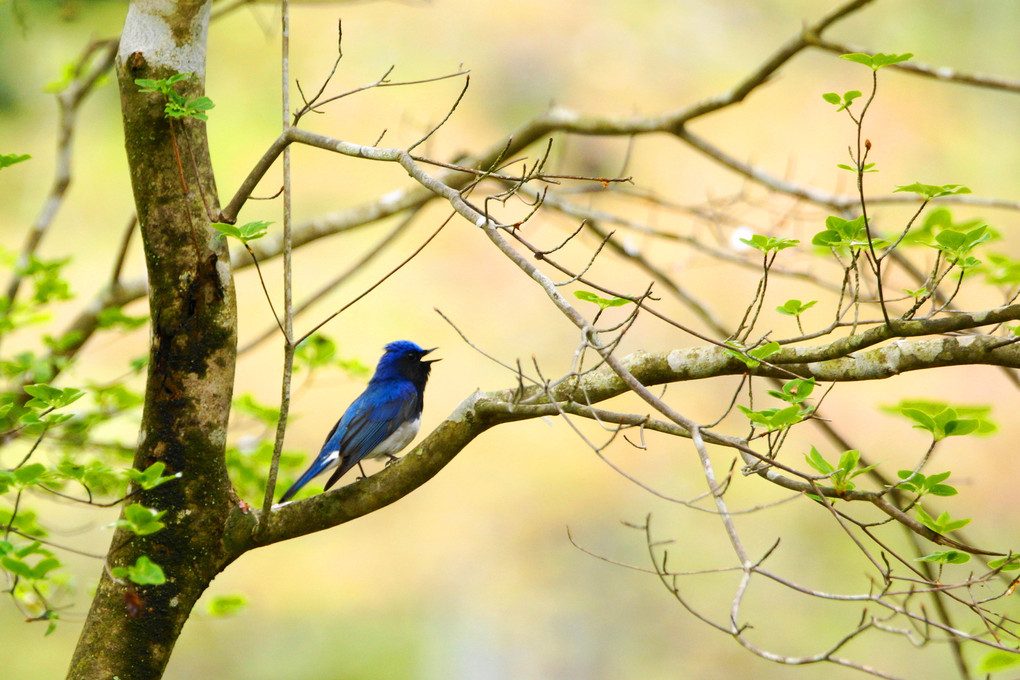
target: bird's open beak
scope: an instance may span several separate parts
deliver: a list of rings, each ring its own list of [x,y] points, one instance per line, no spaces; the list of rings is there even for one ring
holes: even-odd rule
[[[422,357],[438,349],[438,347],[434,347],[429,349],[423,351]],[[441,360],[441,358],[433,358],[435,359],[422,360],[423,363],[433,363],[437,362]]]

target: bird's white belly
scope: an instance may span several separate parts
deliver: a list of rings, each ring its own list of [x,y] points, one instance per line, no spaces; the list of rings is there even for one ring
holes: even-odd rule
[[[420,418],[411,421],[407,421],[400,426],[388,437],[369,453],[365,457],[380,457],[389,456],[403,449],[415,438],[420,426]]]

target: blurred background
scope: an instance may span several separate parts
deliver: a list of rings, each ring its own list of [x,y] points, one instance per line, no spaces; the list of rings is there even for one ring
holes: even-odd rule
[[[185,628],[165,677],[239,679],[782,678],[859,677],[838,667],[782,667],[757,658],[690,616],[651,573],[645,534],[627,526],[651,518],[653,539],[671,540],[670,567],[691,571],[735,564],[718,519],[655,496],[618,474],[558,419],[499,427],[478,439],[430,483],[396,504],[346,526],[250,553],[214,581],[208,596],[244,595],[249,605],[235,617],[216,617],[199,608]],[[343,59],[329,90],[338,93],[373,82],[394,66],[390,80],[420,80],[469,68],[472,85],[447,125],[429,140],[423,153],[444,160],[495,146],[512,130],[556,103],[589,114],[651,114],[680,108],[729,89],[802,28],[837,4],[829,0],[431,1],[293,4],[290,72],[306,92],[316,91],[336,59],[337,19],[343,19]],[[473,343],[507,363],[537,361],[547,377],[568,371],[579,339],[574,328],[473,228],[456,220],[410,265],[326,327],[344,356],[373,366],[386,342],[403,337],[440,350],[426,397],[423,433],[441,421],[472,391],[514,387],[516,378],[472,349],[432,310],[441,309]],[[948,369],[872,384],[840,385],[827,397],[826,410],[869,459],[897,469],[918,460],[930,440],[877,406],[946,392],[959,403],[992,403],[998,434],[944,441],[939,451],[962,493],[951,501],[953,517],[973,517],[973,544],[1016,550],[1017,501],[1006,457],[1016,450],[1015,393],[995,369]],[[1018,201],[1018,97],[884,71],[867,130],[881,172],[868,178],[876,195],[912,181],[966,184],[978,195]],[[50,187],[57,108],[46,88],[91,40],[118,34],[127,3],[111,1],[0,1],[0,153],[28,153],[34,158],[0,173],[0,230],[4,251],[17,252]],[[692,126],[732,155],[788,179],[830,191],[852,191],[852,175],[836,169],[853,140],[851,124],[820,97],[823,92],[867,88],[870,72],[819,50],[802,54],[744,103]],[[671,138],[659,135],[635,139],[557,138],[553,169],[571,174],[633,175],[638,187],[677,205],[708,205],[761,233],[810,240],[825,215],[752,187]],[[206,93],[216,102],[208,127],[221,198],[224,203],[279,131],[279,9],[260,3],[232,11],[212,23]],[[132,207],[115,82],[109,81],[86,103],[77,129],[73,186],[41,250],[46,257],[73,257],[68,270],[78,296],[60,310],[69,318],[104,284]],[[826,37],[874,51],[915,53],[917,62],[1020,79],[1019,6],[1015,1],[882,0],[834,28]],[[868,567],[824,511],[802,499],[739,519],[752,555],[782,540],[769,566],[812,588],[866,593]],[[443,118],[463,85],[454,79],[416,86],[373,90],[341,100],[305,124],[318,132],[358,143],[406,146]],[[756,582],[742,610],[756,643],[782,654],[817,654],[857,624],[862,608],[821,602]],[[63,676],[101,566],[98,560],[70,555],[69,579],[75,588],[55,634],[22,622],[12,606],[0,606],[0,634],[6,650],[3,675],[10,680]],[[297,147],[294,151],[295,221],[319,218],[409,184],[401,169]],[[636,232],[620,237],[643,250],[730,325],[738,322],[759,275]],[[686,442],[649,435],[645,451],[617,442],[603,453],[609,461],[669,498],[692,499],[707,489],[693,450]],[[298,380],[286,448],[312,453],[365,382],[337,370]],[[303,247],[296,255],[295,299],[301,301],[376,243],[395,223],[387,222]],[[851,643],[843,655],[911,677],[956,678],[945,647],[914,648],[905,638],[874,636]],[[376,281],[418,246],[448,213],[433,205],[383,256],[298,318],[301,333]],[[97,336],[62,384],[116,379],[147,346],[146,331]],[[53,506],[54,536],[95,553],[105,553],[115,512]],[[278,401],[281,344],[275,337],[242,358],[236,390],[270,404]],[[580,198],[625,211],[635,220],[725,246],[723,233],[665,205]],[[672,386],[666,394],[673,407],[702,423],[716,419],[730,403],[735,379]],[[710,618],[725,624],[737,577],[732,573],[682,579],[684,594]],[[274,323],[253,270],[237,275],[242,345]],[[645,318],[624,338],[622,353],[697,345],[698,340]],[[736,476],[728,500],[737,510],[786,498],[757,479]],[[594,273],[618,289],[639,292],[648,275],[603,255]],[[956,208],[958,218],[982,217],[1008,237],[998,249],[1018,255],[1015,212]],[[548,248],[566,237],[577,222],[541,216],[529,224],[527,238]],[[803,430],[787,444],[795,463],[812,442],[831,458],[837,453],[817,433]],[[240,220],[281,220],[278,202],[248,202]],[[775,301],[813,296],[796,283],[776,281]],[[585,240],[563,253],[569,264],[583,267],[595,242]],[[125,264],[128,277],[145,273],[138,238]],[[703,330],[687,308],[666,297],[664,311]],[[279,261],[263,265],[271,293],[281,300]],[[893,230],[911,210],[905,207],[878,211]],[[778,338],[797,334],[793,319],[770,319]],[[256,193],[271,196],[280,184],[275,172]],[[728,470],[732,455],[716,452],[718,471]],[[618,409],[644,412],[636,401],[618,400]],[[236,439],[260,432],[238,421]],[[994,307],[986,292],[966,302]],[[32,334],[10,342],[39,343]]]

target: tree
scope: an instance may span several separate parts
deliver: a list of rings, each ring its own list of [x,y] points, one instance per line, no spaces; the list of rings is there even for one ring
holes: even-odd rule
[[[157,3],[133,1],[120,40],[91,46],[60,90],[66,116],[60,152],[68,154],[76,106],[110,68],[119,84],[127,156],[147,271],[146,281],[122,280],[119,264],[110,283],[43,352],[5,356],[5,499],[3,562],[14,604],[52,623],[59,613],[48,596],[60,552],[28,505],[37,495],[60,494],[88,502],[121,501],[122,513],[67,677],[160,677],[199,597],[225,567],[257,548],[337,526],[389,505],[426,483],[483,432],[523,420],[560,415],[600,457],[608,447],[663,447],[691,453],[708,486],[707,495],[682,503],[703,510],[723,527],[733,563],[709,571],[737,574],[728,609],[709,611],[691,602],[685,584],[699,575],[678,567],[651,520],[642,524],[652,569],[682,606],[753,653],[784,664],[831,663],[883,677],[900,677],[846,653],[860,638],[882,633],[947,642],[961,678],[1013,664],[1017,627],[1007,603],[1018,562],[1000,537],[961,535],[965,523],[952,508],[956,477],[935,455],[949,438],[987,434],[995,428],[987,406],[959,405],[951,384],[929,399],[894,402],[889,408],[931,440],[900,459],[855,444],[853,411],[827,405],[846,384],[954,366],[986,367],[1015,382],[1018,263],[1009,253],[1009,232],[952,212],[981,206],[1017,210],[1015,202],[974,197],[963,184],[898,181],[892,194],[875,194],[871,116],[880,83],[893,71],[1016,93],[1017,83],[952,73],[913,62],[909,53],[885,54],[829,42],[830,28],[872,3],[856,0],[832,7],[724,93],[656,115],[605,116],[553,106],[481,152],[439,162],[420,151],[440,131],[448,131],[469,82],[465,73],[442,74],[463,84],[449,110],[404,144],[354,143],[312,131],[305,121],[335,101],[329,76],[292,106],[285,86],[283,129],[222,208],[206,133],[213,102],[204,93],[207,38],[212,2]],[[555,375],[539,361],[515,363],[506,389],[474,392],[397,464],[339,489],[274,509],[295,361],[310,368],[334,360],[334,346],[317,333],[333,316],[323,317],[301,336],[294,329],[291,252],[328,233],[394,216],[407,225],[441,202],[450,214],[404,263],[450,227],[481,234],[573,327],[579,342],[561,350],[573,359],[568,371]],[[788,179],[732,155],[694,127],[700,119],[740,105],[809,48],[838,56],[856,67],[853,87],[816,93],[843,122],[850,157],[838,168],[856,187],[843,195]],[[672,210],[658,194],[635,190],[645,182],[638,172],[576,172],[553,151],[564,138],[597,136],[632,140],[663,134],[770,193],[764,198],[746,189],[733,204],[768,206],[751,230],[741,225],[748,214],[716,201],[684,209],[719,236],[715,244],[673,225],[660,229],[634,217],[634,205]],[[736,487],[757,490],[762,515],[779,489],[804,512],[823,512],[865,560],[869,580],[830,592],[770,568],[779,543],[746,534],[731,503]],[[127,412],[135,400],[122,384],[89,386],[93,406],[71,411],[84,392],[64,377],[100,330],[137,324],[121,308],[148,293],[151,338],[137,442],[129,471],[112,470],[110,456],[92,456],[102,424]],[[278,410],[234,398],[238,326],[232,271],[281,257],[285,281],[276,337],[284,338],[282,396]],[[295,144],[400,167],[414,182],[333,218],[325,231],[314,223],[292,224],[289,155]],[[742,608],[748,591],[762,582],[776,583],[793,593],[867,606],[856,625],[808,654],[789,654],[764,646]],[[37,255],[50,218],[42,212],[13,270],[4,311],[7,335],[20,331],[67,292],[58,262]],[[676,243],[731,266],[730,281],[754,267],[757,284],[748,290],[724,287],[717,299],[703,303],[652,249],[635,248],[612,229]],[[712,418],[692,417],[655,386],[708,380],[733,381],[728,403]],[[232,404],[277,427],[262,447],[265,468],[232,454],[228,419]],[[263,178],[279,162],[284,167],[283,226],[269,237],[266,222],[238,220]],[[625,352],[630,336],[660,322],[676,334],[667,350]],[[601,268],[611,255],[639,272],[642,282]],[[71,173],[63,165],[50,199],[58,206]],[[570,225],[561,236],[532,229],[546,223]],[[4,162],[14,173],[25,158],[15,150]],[[386,74],[370,88],[399,85]],[[44,448],[58,458],[42,463]]]

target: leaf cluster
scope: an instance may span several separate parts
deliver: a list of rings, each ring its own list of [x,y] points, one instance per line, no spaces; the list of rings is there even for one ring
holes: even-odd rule
[[[179,73],[164,79],[155,80],[151,79],[134,79],[140,93],[156,93],[162,95],[166,100],[164,111],[167,118],[175,119],[192,118],[203,121],[207,121],[208,117],[205,112],[211,110],[215,105],[211,99],[205,96],[189,99],[177,92],[173,87],[177,83],[186,80],[194,80],[196,77],[194,73]]]

